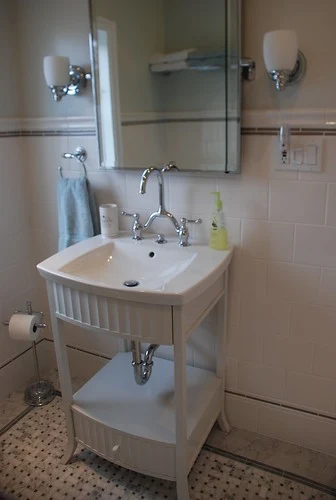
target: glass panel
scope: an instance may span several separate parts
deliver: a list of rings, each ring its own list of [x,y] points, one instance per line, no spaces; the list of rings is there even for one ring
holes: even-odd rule
[[[226,171],[233,173],[240,173],[241,163],[241,137],[240,133],[241,121],[241,69],[240,65],[241,53],[241,0],[227,0],[227,14],[228,18],[227,27],[227,45],[228,49],[227,70],[227,142],[227,154]]]
[[[182,171],[223,173],[238,170],[240,102],[235,102],[240,97],[239,84],[240,76],[239,57],[240,45],[236,43],[240,35],[239,0],[91,0],[94,80],[97,122],[101,166],[108,168],[145,168],[151,165],[163,165],[169,161],[174,161]]]

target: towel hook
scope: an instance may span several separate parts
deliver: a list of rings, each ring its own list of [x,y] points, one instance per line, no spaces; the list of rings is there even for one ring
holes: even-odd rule
[[[87,168],[86,170],[85,162],[87,158],[87,152],[85,148],[81,146],[78,146],[73,153],[64,153],[63,152],[62,157],[68,159],[74,159],[76,160],[82,165],[84,172],[85,177],[87,178]],[[63,179],[62,167],[60,166],[58,168],[60,175]]]
[[[87,152],[85,148],[81,146],[78,146],[73,153],[63,153],[62,156],[63,158],[70,159],[75,159],[81,163],[83,164],[86,161],[87,157]]]

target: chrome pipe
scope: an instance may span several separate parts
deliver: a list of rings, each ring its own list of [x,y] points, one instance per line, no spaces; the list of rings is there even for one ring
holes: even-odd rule
[[[142,361],[141,352],[141,343],[136,341],[131,341],[132,361],[132,365],[134,370],[134,374],[135,380],[138,385],[143,385],[148,382],[149,378],[151,377],[153,364],[153,357],[155,352],[159,346],[158,344],[151,344],[146,351],[144,358]]]
[[[33,355],[35,370],[38,387],[40,384],[41,380],[39,366],[37,354],[36,343],[34,340],[32,343],[33,353]]]
[[[132,361],[132,365],[133,367],[135,380],[138,385],[142,385],[146,382],[143,381],[142,372],[142,365],[141,350],[141,346],[140,342],[132,341],[131,340]]]
[[[155,352],[159,347],[159,345],[157,344],[150,344],[150,345],[146,351],[143,363],[148,366],[153,364],[153,357],[155,353]]]

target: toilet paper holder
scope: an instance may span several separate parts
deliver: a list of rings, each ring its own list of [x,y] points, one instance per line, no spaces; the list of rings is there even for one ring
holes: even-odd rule
[[[35,323],[35,325],[34,325],[37,329],[42,328],[46,328],[49,326],[45,323]],[[13,314],[23,313],[27,313],[27,311],[15,310]],[[5,326],[9,326],[9,321],[3,321],[3,325]],[[42,318],[43,313],[41,312],[34,312],[31,314],[40,314]]]
[[[32,346],[36,377],[36,381],[29,385],[25,391],[24,399],[26,404],[30,406],[44,406],[53,400],[56,394],[52,383],[46,380],[41,380],[36,347],[36,342],[32,341]],[[35,314],[40,316],[40,322],[34,324],[34,328],[38,329],[41,328],[45,328],[48,326],[43,320],[44,312],[34,312],[32,308],[32,304],[30,300],[26,301],[27,311],[15,310],[13,314],[27,314],[31,315]],[[4,321],[2,325],[9,326],[9,321]]]
[[[27,307],[27,311],[19,310],[14,310],[13,314],[23,314],[36,315],[40,315],[40,320],[41,322],[35,324],[36,329],[42,328],[46,328],[48,326],[47,324],[42,322],[43,321],[44,313],[42,312],[33,311],[31,301],[27,301],[26,303]],[[9,326],[9,320],[7,320],[2,322],[4,326]]]

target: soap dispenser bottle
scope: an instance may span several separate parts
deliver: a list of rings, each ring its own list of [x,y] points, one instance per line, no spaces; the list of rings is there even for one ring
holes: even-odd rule
[[[212,193],[215,197],[215,206],[212,215],[209,244],[210,248],[217,250],[227,250],[229,247],[227,230],[225,222],[225,218],[224,213],[222,207],[222,202],[219,191]]]

